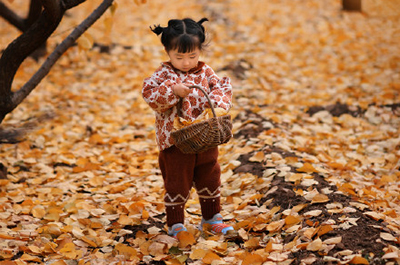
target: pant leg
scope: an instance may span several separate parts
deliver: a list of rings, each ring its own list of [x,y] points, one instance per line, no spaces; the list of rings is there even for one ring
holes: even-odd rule
[[[203,218],[207,220],[212,218],[215,214],[220,212],[220,188],[221,182],[220,177],[221,173],[220,166],[218,162],[218,147],[215,147],[199,154],[197,154],[197,158],[195,167],[194,178],[194,184],[198,194],[202,212]]]
[[[159,157],[159,165],[163,176],[165,191],[165,195],[164,200],[166,209],[167,223],[169,227],[177,223],[184,223],[184,213],[185,205],[188,199],[193,183],[193,175],[196,159],[196,155],[182,153],[177,147],[173,146],[160,152]]]

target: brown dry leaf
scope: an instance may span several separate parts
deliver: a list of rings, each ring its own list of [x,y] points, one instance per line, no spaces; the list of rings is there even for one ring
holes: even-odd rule
[[[302,217],[298,215],[290,215],[285,218],[285,222],[286,226],[291,226],[297,224],[302,221]]]
[[[244,245],[245,248],[254,249],[259,247],[260,245],[260,239],[256,237],[254,237],[250,239],[245,242]]]
[[[387,241],[397,241],[398,239],[391,234],[389,233],[381,232],[380,235],[381,238]]]
[[[339,237],[329,238],[323,241],[324,244],[337,244],[341,242],[342,241],[342,237],[340,235]]]
[[[134,259],[137,255],[137,251],[134,248],[121,243],[118,243],[114,248],[116,252],[120,255],[123,255],[126,259],[130,260]]]
[[[88,236],[84,236],[80,238],[80,239],[88,244],[92,247],[98,247],[98,243],[97,245],[96,240],[95,238],[91,238]]]
[[[330,225],[321,225],[318,230],[318,233],[317,233],[319,237],[320,237],[325,234],[333,230],[333,227]]]
[[[213,262],[221,260],[221,258],[216,254],[212,251],[209,250],[205,255],[202,260],[203,263],[208,264],[213,264]]]
[[[309,211],[305,213],[304,214],[305,217],[316,217],[322,214],[322,210],[311,210],[313,211]]]
[[[42,261],[39,257],[27,254],[28,253],[24,253],[20,258],[22,261],[31,262],[37,262],[41,263]]]
[[[285,220],[278,220],[280,221],[275,221],[268,224],[267,227],[266,227],[269,232],[272,233],[279,231],[284,225],[285,224]]]
[[[322,240],[319,238],[316,239],[310,243],[308,244],[306,249],[310,251],[319,251],[322,247]]]
[[[400,258],[400,256],[398,252],[387,252],[389,253],[385,253],[382,257],[382,259],[396,259]]]
[[[245,256],[243,259],[241,264],[244,265],[259,265],[263,264],[263,259],[260,255],[256,254],[250,254],[250,253],[246,255]]]
[[[194,260],[198,260],[203,259],[208,252],[208,250],[204,249],[194,249],[191,253],[189,257],[190,257],[190,259]]]
[[[274,252],[273,252],[266,258],[269,260],[276,262],[281,262],[288,261],[288,265],[289,264],[293,261],[292,260],[288,260],[288,253]]]
[[[329,199],[327,195],[319,193],[320,194],[315,195],[312,199],[311,204],[324,203],[329,201]]]
[[[303,235],[309,239],[311,240],[313,237],[318,231],[318,229],[317,228],[309,227],[311,228],[307,228],[304,232]]]
[[[185,248],[190,245],[192,245],[196,243],[196,239],[195,239],[194,235],[187,231],[183,231],[178,233],[177,238],[179,242],[179,248]]]
[[[385,220],[385,216],[383,214],[371,211],[367,212],[364,213],[364,214],[369,217],[377,221],[381,220]]]
[[[298,172],[311,173],[318,173],[318,172],[314,167],[314,166],[309,163],[304,163],[303,166],[297,169]]]
[[[265,155],[263,151],[258,151],[260,152],[256,152],[253,156],[249,158],[249,161],[254,162],[258,162],[260,163],[264,161],[265,157]]]
[[[168,249],[167,244],[165,244],[157,242],[152,242],[148,248],[148,253],[153,256],[161,256],[168,253]]]
[[[82,49],[83,50],[90,50],[93,46],[94,43],[93,38],[90,34],[86,32],[77,40],[78,47]]]
[[[34,207],[33,207],[31,211],[33,216],[37,218],[41,218],[40,219],[44,217],[46,213],[46,211],[43,206],[39,205],[38,205]]]
[[[80,251],[76,250],[74,243],[70,242],[68,243],[67,243],[59,250],[60,254],[64,256],[65,258],[70,259],[74,259],[78,257],[80,253]]]
[[[360,256],[356,256],[349,262],[352,264],[370,264],[368,260]]]

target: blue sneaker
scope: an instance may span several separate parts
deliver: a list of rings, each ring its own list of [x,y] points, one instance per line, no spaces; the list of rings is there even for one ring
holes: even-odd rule
[[[203,231],[203,225],[207,224],[210,225],[210,231],[215,234],[220,233],[224,234],[224,235],[228,234],[228,231],[230,231],[234,232],[234,228],[232,226],[225,224],[224,224],[222,215],[219,213],[218,213],[214,215],[212,219],[208,220],[206,220],[203,218],[199,227],[199,231]]]
[[[183,231],[187,231],[187,230],[183,224],[181,223],[177,223],[173,225],[168,229],[168,235],[169,235],[176,238],[178,233]]]

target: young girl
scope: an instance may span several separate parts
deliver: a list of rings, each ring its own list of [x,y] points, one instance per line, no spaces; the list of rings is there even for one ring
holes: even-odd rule
[[[174,145],[171,135],[174,120],[178,115],[188,120],[193,120],[202,113],[204,109],[210,107],[205,95],[197,88],[188,88],[192,85],[198,85],[206,90],[215,108],[219,107],[227,110],[231,107],[232,89],[229,78],[219,78],[209,66],[198,59],[204,47],[205,37],[205,30],[202,24],[209,19],[204,18],[197,22],[191,19],[187,18],[182,20],[176,19],[169,20],[167,27],[155,26],[151,30],[156,34],[161,36],[161,41],[170,60],[162,63],[152,76],[145,79],[142,92],[143,98],[155,112],[156,118],[156,137],[158,146],[160,150],[159,157],[159,164],[162,174],[166,193],[164,198],[169,235],[176,237],[179,232],[186,231],[184,224],[184,209],[193,185],[196,190],[201,204],[202,220],[198,229],[202,230],[204,224],[208,224],[212,232],[225,234],[234,227],[224,224],[220,212],[220,167],[218,163],[218,147],[196,154],[184,154]]]

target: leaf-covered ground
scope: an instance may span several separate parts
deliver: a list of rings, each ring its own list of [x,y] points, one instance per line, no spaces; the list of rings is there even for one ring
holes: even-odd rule
[[[62,58],[43,82],[3,123],[4,127],[20,127],[22,122],[42,121],[19,144],[1,144],[0,161],[4,166],[0,172],[0,264],[268,264],[397,264],[400,260],[400,188],[399,184],[400,172],[400,20],[394,17],[342,12],[341,1],[300,0],[242,1],[238,0],[218,1],[140,1],[118,0],[116,12],[105,16],[73,47]],[[187,16],[195,18],[208,17],[209,46],[202,58],[222,75],[231,76],[234,86],[234,106],[231,111],[234,125],[234,139],[220,147],[223,186],[222,191],[223,215],[238,231],[238,237],[226,238],[199,232],[196,227],[201,218],[197,197],[194,191],[188,202],[186,216],[189,231],[176,240],[166,235],[162,181],[158,167],[154,131],[154,115],[141,97],[142,80],[153,72],[165,55],[157,37],[149,31],[148,26],[160,23],[164,26],[170,18]],[[48,43],[50,49],[62,40],[100,1],[90,1],[70,11]],[[40,65],[28,58],[17,74],[13,86],[18,89]],[[0,19],[1,50],[19,34],[16,30]],[[8,3],[23,13],[26,1],[15,0]]]

